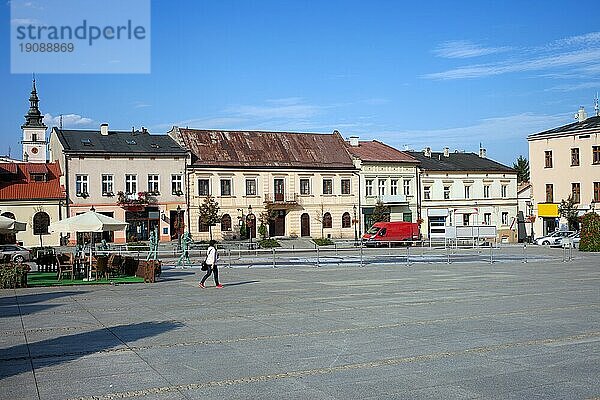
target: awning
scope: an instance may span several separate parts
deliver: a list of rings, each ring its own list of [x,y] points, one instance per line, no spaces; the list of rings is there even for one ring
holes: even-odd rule
[[[559,216],[558,209],[558,204],[550,203],[538,203],[538,216],[541,217],[546,217],[555,218]]]

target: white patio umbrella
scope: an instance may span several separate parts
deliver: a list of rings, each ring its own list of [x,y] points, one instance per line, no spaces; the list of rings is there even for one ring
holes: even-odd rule
[[[0,233],[15,233],[21,231],[26,231],[26,223],[16,221],[16,220],[4,216],[0,216]]]
[[[119,231],[125,229],[128,225],[128,223],[104,215],[96,212],[93,209],[85,213],[61,220],[50,224],[49,229],[52,232],[90,232]],[[93,239],[90,248],[90,256],[89,261],[91,266],[93,247]]]

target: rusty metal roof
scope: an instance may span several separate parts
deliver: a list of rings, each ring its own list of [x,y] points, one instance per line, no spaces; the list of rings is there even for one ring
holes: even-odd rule
[[[408,154],[376,140],[371,141],[360,141],[358,146],[352,146],[348,141],[346,144],[348,151],[353,155],[363,161],[374,162],[397,162],[418,163],[418,160]]]
[[[279,168],[354,169],[352,160],[339,133],[325,134],[281,132],[249,131],[224,131],[178,128],[175,133],[177,141],[192,152],[192,166],[209,166],[257,168]]]

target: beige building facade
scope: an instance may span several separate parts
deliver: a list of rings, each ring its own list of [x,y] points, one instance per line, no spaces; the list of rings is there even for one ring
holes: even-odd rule
[[[583,108],[576,114],[577,122],[573,123],[528,136],[529,152],[530,175],[532,186],[532,201],[535,207],[534,212],[536,219],[534,225],[535,235],[541,236],[558,229],[567,229],[567,221],[559,215],[558,208],[561,201],[566,200],[571,196],[574,200],[580,215],[592,211],[598,212],[598,207],[596,203],[600,202],[600,116],[587,117]]]
[[[93,207],[95,211],[128,223],[127,231],[108,232],[98,235],[109,242],[124,243],[129,241],[148,240],[151,230],[158,230],[161,242],[176,239],[183,234],[186,224],[186,171],[187,151],[179,146],[168,135],[152,135],[145,131],[110,131],[104,123],[99,131],[53,129],[50,138],[50,158],[59,162],[64,174],[64,180],[68,201],[68,216],[74,216],[88,211]],[[75,243],[76,235],[72,232],[68,242]]]
[[[207,196],[213,197],[218,204],[220,222],[210,229],[215,240],[239,239],[243,237],[259,238],[260,214],[268,212],[269,217],[265,224],[268,237],[354,238],[354,213],[359,203],[359,176],[339,134],[320,134],[277,132],[237,131],[209,131],[175,127],[168,133],[191,152],[192,156],[188,171],[190,202],[190,230],[195,240],[207,240],[210,236],[209,227],[200,221],[200,208]]]
[[[359,141],[358,137],[352,136],[346,143],[348,150],[353,157],[356,168],[360,170],[360,227],[359,232],[364,232],[370,228],[373,222],[371,216],[378,202],[388,207],[390,213],[389,220],[393,222],[398,221],[416,222],[419,218],[418,211],[418,178],[417,169],[418,161],[411,156],[379,141]]]

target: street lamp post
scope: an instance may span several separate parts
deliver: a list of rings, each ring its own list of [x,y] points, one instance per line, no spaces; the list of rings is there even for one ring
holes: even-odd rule
[[[250,204],[248,207],[248,219],[247,226],[248,224],[249,244],[249,248],[252,249],[252,234],[253,230],[252,229],[254,226],[254,215],[252,212],[252,207]]]
[[[182,249],[181,248],[181,228],[182,222],[181,213],[182,209],[181,209],[180,205],[178,205],[176,210],[177,212],[177,226],[178,246],[178,250]]]
[[[357,209],[356,205],[353,205],[353,215],[354,233],[354,238],[355,240],[354,245],[357,246],[358,244],[357,221]]]
[[[531,232],[530,239],[530,243],[533,243],[534,238],[534,221],[535,217],[533,215],[533,210],[534,208],[533,203],[533,199],[532,201],[527,203],[529,210],[529,217],[531,225]]]

